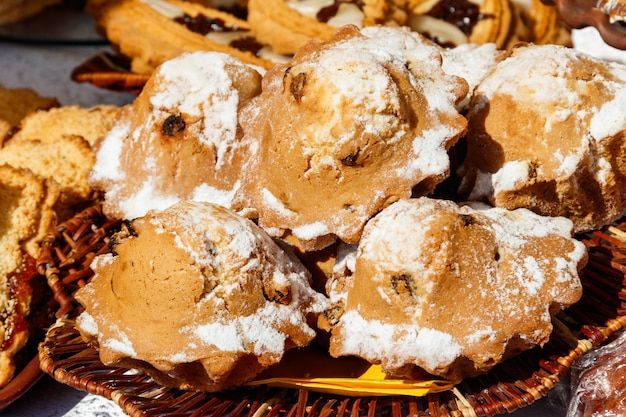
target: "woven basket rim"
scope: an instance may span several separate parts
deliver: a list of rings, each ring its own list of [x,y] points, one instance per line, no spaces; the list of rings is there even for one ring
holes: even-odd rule
[[[39,273],[45,275],[59,305],[56,323],[51,327],[39,349],[40,368],[59,382],[114,400],[129,416],[146,417],[175,411],[180,416],[203,415],[212,416],[265,414],[298,416],[335,413],[339,415],[361,415],[367,410],[386,408],[393,417],[409,414],[424,416],[488,416],[512,412],[545,397],[559,382],[574,362],[586,353],[600,346],[626,325],[626,308],[619,299],[620,292],[626,294],[624,275],[626,271],[626,240],[620,240],[610,230],[626,230],[626,221],[579,237],[589,248],[589,261],[581,276],[584,289],[583,300],[556,316],[552,340],[542,348],[532,349],[502,363],[488,374],[466,380],[450,391],[419,397],[344,397],[293,389],[247,388],[221,393],[196,393],[161,387],[144,374],[130,369],[107,367],[100,362],[97,351],[84,342],[73,325],[80,305],[73,299],[73,292],[88,281],[91,271],[88,267],[94,256],[108,251],[108,239],[112,233],[125,225],[121,220],[105,218],[100,205],[95,205],[82,211],[49,233],[42,245],[37,265]],[[605,305],[599,305],[603,299],[607,301]]]
[[[150,74],[141,74],[132,72],[130,68],[130,61],[124,57],[120,55],[107,52],[100,52],[80,64],[71,71],[71,79],[76,82],[83,83],[90,83],[96,87],[114,91],[129,92],[135,94],[140,93],[150,77]]]

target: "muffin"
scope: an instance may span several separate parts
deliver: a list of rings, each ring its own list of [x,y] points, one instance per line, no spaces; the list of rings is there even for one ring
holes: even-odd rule
[[[78,290],[75,296],[84,308],[76,321],[77,328],[88,342],[97,346],[102,363],[144,370],[162,385],[209,392],[236,387],[251,379],[264,369],[279,362],[286,350],[308,345],[317,334],[312,327],[318,313],[327,306],[326,298],[311,289],[309,273],[295,257],[282,249],[255,224],[224,207],[212,203],[180,202],[162,211],[154,210],[132,222],[131,231],[114,236],[113,252],[96,257],[91,265],[95,276],[86,286]]]
[[[335,357],[354,355],[380,365],[386,374],[406,378],[423,371],[455,381],[487,372],[506,358],[548,341],[552,331],[551,316],[580,299],[582,291],[578,273],[588,259],[584,244],[571,237],[572,222],[564,218],[541,217],[525,209],[510,211],[478,204],[460,205],[450,201],[422,197],[397,202],[382,211],[367,224],[355,253],[342,263],[347,266],[342,273],[339,269],[327,286],[332,307],[320,318],[320,326],[331,331],[330,352]]]
[[[428,193],[449,174],[449,162],[447,151],[465,131],[466,121],[454,106],[467,92],[467,82],[458,77],[445,74],[441,68],[440,47],[425,41],[418,50],[408,53],[409,48],[388,45],[404,30],[398,28],[394,35],[376,37],[364,35],[354,26],[344,26],[330,42],[311,42],[297,52],[290,64],[277,65],[265,74],[261,94],[243,109],[240,118],[247,147],[254,150],[245,168],[238,202],[257,211],[259,224],[275,237],[289,232],[299,240],[305,250],[318,250],[335,242],[337,238],[347,243],[356,243],[367,220],[378,211],[396,200],[410,197],[416,186],[419,193]]]

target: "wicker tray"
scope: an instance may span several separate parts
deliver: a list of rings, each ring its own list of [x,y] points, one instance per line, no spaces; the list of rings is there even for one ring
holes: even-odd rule
[[[334,415],[338,416],[387,415],[394,416],[489,416],[512,412],[545,396],[559,381],[576,359],[603,343],[626,324],[626,291],[625,287],[626,250],[626,221],[579,237],[589,247],[589,262],[582,274],[584,293],[582,300],[555,318],[555,330],[551,339],[543,348],[535,348],[505,362],[486,375],[465,380],[452,390],[420,397],[345,397],[293,389],[263,387],[247,388],[214,394],[183,391],[161,387],[147,376],[132,369],[109,367],[102,365],[95,349],[86,345],[74,327],[74,320],[80,308],[72,296],[75,290],[86,283],[92,275],[89,265],[94,256],[109,250],[109,235],[124,226],[123,222],[105,217],[98,205],[83,211],[50,233],[43,244],[37,266],[40,273],[45,275],[59,305],[56,322],[49,330],[39,349],[40,368],[58,381],[76,388],[112,399],[129,415],[139,417],[168,415],[175,416],[285,416]]]
[[[84,83],[90,83],[97,87],[114,91],[124,91],[139,94],[151,75],[132,73],[130,70],[130,61],[124,57],[119,55],[106,52],[101,52],[82,63],[73,69],[71,75],[71,79],[76,82]]]

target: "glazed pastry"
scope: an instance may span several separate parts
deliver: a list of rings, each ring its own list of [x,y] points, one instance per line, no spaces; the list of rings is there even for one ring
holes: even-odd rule
[[[89,184],[104,195],[103,210],[111,217],[130,219],[144,215],[151,209],[163,209],[179,200],[210,201],[231,207],[233,195],[240,185],[239,173],[242,160],[247,159],[247,152],[240,144],[242,133],[238,120],[239,109],[260,92],[262,76],[252,68],[231,56],[216,52],[197,52],[182,55],[161,65],[152,75],[141,93],[132,104],[122,109],[112,129],[97,147],[96,162],[89,176]]]
[[[88,2],[87,10],[95,19],[99,29],[119,50],[122,54],[131,58],[131,70],[136,73],[149,74],[160,64],[185,52],[204,51],[214,51],[227,53],[246,63],[263,68],[270,68],[274,63],[273,59],[283,59],[251,37],[250,28],[247,22],[227,13],[198,4],[175,0],[92,0]]]
[[[406,24],[414,30],[447,47],[452,47],[467,43],[495,43],[498,48],[502,48],[506,45],[513,22],[510,0],[485,0],[473,2],[467,1],[425,0],[409,0],[407,6],[410,13]]]
[[[309,325],[327,305],[325,297],[309,288],[309,273],[295,258],[291,257],[254,223],[221,206],[209,203],[180,202],[162,211],[152,211],[132,223],[132,234],[118,234],[114,239],[113,253],[96,257],[92,264],[94,277],[86,286],[77,291],[76,298],[85,308],[76,321],[77,327],[86,340],[97,345],[102,363],[144,370],[162,385],[191,390],[214,391],[236,387],[251,379],[264,369],[279,362],[286,351],[308,345],[317,334]]]
[[[448,175],[449,165],[447,151],[465,131],[466,122],[454,106],[467,92],[467,82],[457,77],[445,74],[441,68],[440,48],[428,41],[409,53],[410,48],[393,46],[395,37],[366,37],[354,26],[345,26],[328,43],[312,42],[297,51],[291,64],[277,65],[264,75],[262,93],[241,113],[241,122],[245,133],[243,141],[254,145],[255,151],[243,171],[243,184],[239,198],[244,206],[258,210],[258,223],[276,238],[288,231],[295,236],[307,251],[321,249],[339,239],[351,244],[358,241],[364,224],[378,211],[393,201],[410,196],[413,189],[418,186],[417,192],[427,193]],[[397,29],[404,37],[411,33],[407,28]]]
[[[583,292],[578,273],[587,260],[585,245],[571,237],[572,223],[568,219],[542,217],[524,209],[512,211],[476,204],[460,206],[450,201],[422,198],[398,201],[382,211],[367,224],[354,258],[354,270],[347,274],[334,276],[335,282],[328,286],[331,305],[328,313],[320,316],[320,326],[331,329],[330,352],[335,357],[354,355],[380,365],[385,373],[400,377],[410,377],[420,369],[453,381],[486,372],[506,358],[548,341],[552,330],[551,315],[578,301]]]
[[[360,28],[383,23],[392,20],[395,25],[402,23],[398,8],[393,3],[383,0],[347,1],[273,0],[249,0],[248,5],[248,21],[257,39],[266,44],[271,45],[276,52],[287,54],[292,54],[308,41],[313,39],[325,41],[329,40],[340,26],[351,24]]]
[[[538,46],[527,45],[516,48],[508,58],[501,62],[475,90],[468,115],[469,124],[467,135],[468,154],[459,171],[463,179],[459,193],[471,200],[485,200],[496,206],[510,209],[524,207],[543,215],[568,217],[573,221],[577,232],[595,229],[620,217],[626,209],[625,153],[624,138],[626,134],[626,66],[595,59],[570,48],[552,45]],[[525,77],[520,77],[519,68],[525,68]]]

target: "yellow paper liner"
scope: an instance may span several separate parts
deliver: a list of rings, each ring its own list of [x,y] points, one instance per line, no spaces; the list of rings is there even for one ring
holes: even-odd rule
[[[318,392],[330,394],[350,396],[387,396],[391,395],[420,396],[450,390],[455,387],[456,383],[450,381],[437,379],[423,380],[389,379],[381,369],[380,365],[371,365],[363,374],[357,377],[325,377],[291,378],[287,377],[277,378],[256,379],[246,384],[248,386],[254,386],[265,385],[275,387],[299,389],[303,388]]]

